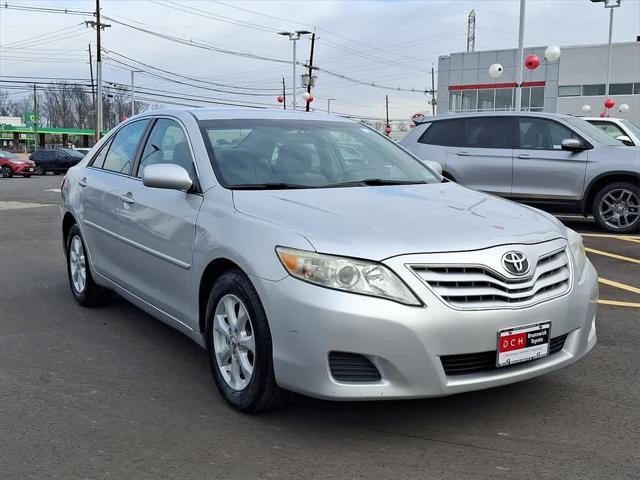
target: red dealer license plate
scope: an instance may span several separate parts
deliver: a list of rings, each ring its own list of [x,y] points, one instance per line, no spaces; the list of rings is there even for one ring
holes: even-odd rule
[[[501,367],[521,363],[546,357],[549,353],[550,322],[543,322],[543,323],[501,330],[498,333],[498,344],[496,366]]]

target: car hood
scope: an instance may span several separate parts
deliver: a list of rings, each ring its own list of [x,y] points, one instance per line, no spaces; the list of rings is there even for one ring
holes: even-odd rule
[[[303,235],[318,252],[378,260],[404,254],[479,249],[508,243],[536,243],[565,236],[565,229],[560,223],[543,212],[496,197],[468,189],[451,182],[421,185],[264,191],[233,191],[235,208],[240,212],[281,226]]]

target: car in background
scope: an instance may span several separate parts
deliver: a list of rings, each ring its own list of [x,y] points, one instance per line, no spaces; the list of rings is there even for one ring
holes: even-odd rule
[[[486,112],[480,113],[451,114],[426,118],[399,143],[421,159],[440,162],[444,176],[470,188],[487,192],[554,212],[565,212],[592,215],[602,229],[615,233],[637,232],[640,227],[640,147],[627,147],[595,126],[580,118],[562,114],[517,112]]]
[[[66,173],[68,169],[77,164],[84,158],[84,155],[72,149],[62,148],[58,148],[40,149],[32,153],[29,158],[35,162],[37,175],[44,175],[48,172],[52,172],[55,174]]]
[[[30,160],[20,158],[19,156],[8,151],[0,150],[0,175],[4,178],[9,178],[15,175],[20,175],[27,178],[35,174],[36,174],[36,168],[34,162]]]
[[[611,137],[619,141],[628,146],[640,146],[640,127],[630,120],[617,118],[605,117],[582,117],[588,122],[598,127]]]
[[[196,109],[146,112],[114,127],[81,163],[69,170],[61,187],[62,215],[61,227],[70,290],[79,305],[92,306],[105,300],[105,289],[113,290],[207,348],[215,384],[224,398],[240,411],[257,412],[278,404],[284,389],[321,398],[343,400],[372,400],[441,396],[503,385],[542,375],[573,363],[588,353],[596,343],[597,273],[585,254],[581,236],[548,214],[449,182],[385,136],[352,120],[317,113],[240,109]]]

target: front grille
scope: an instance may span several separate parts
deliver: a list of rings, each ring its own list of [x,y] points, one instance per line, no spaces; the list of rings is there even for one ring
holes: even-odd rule
[[[380,380],[381,376],[376,367],[372,364],[370,360],[363,356],[358,354],[342,352],[331,352],[329,355],[329,363],[331,374],[336,380],[346,382],[375,382]]]
[[[490,269],[480,266],[442,265],[414,265],[412,270],[446,302],[452,306],[465,309],[490,308],[519,305],[526,306],[556,297],[568,291],[570,282],[569,263],[566,250],[562,249],[539,258],[531,276],[521,279],[509,279]]]
[[[462,375],[466,374],[484,372],[498,369],[496,363],[497,351],[491,351],[465,354],[441,356],[440,359],[446,375],[450,376],[455,375]],[[563,349],[567,334],[550,339],[549,352],[550,356],[559,352]],[[509,368],[515,365],[503,367],[499,369]]]

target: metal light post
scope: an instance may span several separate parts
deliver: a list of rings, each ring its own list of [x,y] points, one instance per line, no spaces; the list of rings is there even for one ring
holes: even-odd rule
[[[608,58],[607,73],[605,89],[605,95],[609,96],[610,77],[611,73],[612,53],[612,43],[613,21],[614,9],[620,6],[622,0],[590,0],[594,3],[604,3],[604,7],[609,9],[609,23],[608,46]]]
[[[297,30],[293,32],[279,32],[279,35],[286,36],[293,42],[293,62],[292,93],[293,91],[292,100],[292,107],[295,111],[297,102],[296,95],[296,66],[297,62],[296,51],[296,42],[300,39],[302,35],[311,34],[311,31],[301,30]]]
[[[328,114],[332,113],[330,111],[331,101],[336,99],[334,98],[328,98],[327,101],[327,112]]]
[[[524,62],[524,36],[525,14],[525,0],[520,0],[519,36],[518,48],[516,62],[516,78],[515,101],[515,111],[521,111],[521,103]]]

